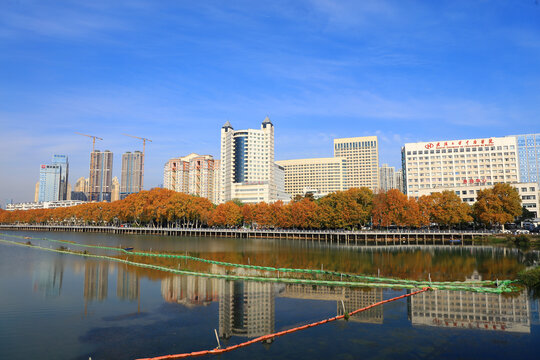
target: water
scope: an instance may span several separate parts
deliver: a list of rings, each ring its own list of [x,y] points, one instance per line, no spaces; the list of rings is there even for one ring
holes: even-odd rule
[[[258,336],[331,317],[366,305],[403,294],[406,290],[378,289],[349,289],[336,287],[272,284],[178,276],[117,263],[8,245],[0,243],[0,359],[131,359],[216,348],[214,329],[219,333],[222,346],[236,344]],[[387,304],[359,314],[348,321],[339,321],[278,338],[268,344],[257,344],[220,356],[227,359],[264,359],[287,358],[303,359],[412,358],[537,358],[539,335],[538,301],[525,292],[513,296],[439,291],[426,293]],[[513,278],[517,272],[538,262],[538,254],[492,248],[352,249],[330,247],[302,241],[207,238],[186,238],[68,233],[10,232],[18,235],[68,240],[80,243],[116,246],[133,246],[137,250],[154,250],[183,253],[224,261],[286,267],[321,268],[332,270],[419,279],[449,280]],[[58,249],[59,243],[31,240],[35,244]],[[213,270],[203,264],[180,264],[198,270]],[[9,240],[23,240],[0,236]]]

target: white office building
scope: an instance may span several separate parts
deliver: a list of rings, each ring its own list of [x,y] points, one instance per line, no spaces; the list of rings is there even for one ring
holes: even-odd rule
[[[446,140],[429,142],[407,143],[402,148],[402,166],[404,179],[405,194],[416,197],[420,196],[420,191],[424,189],[453,188],[475,184],[492,185],[496,183],[515,183],[520,182],[518,162],[516,137],[499,137],[457,140]]]
[[[290,197],[283,193],[284,185],[284,179],[283,168],[276,165],[274,161],[274,126],[267,116],[262,123],[260,129],[234,130],[231,124],[227,121],[221,129],[221,141],[220,202],[223,203],[237,198],[244,203],[273,202],[280,200],[286,200]]]

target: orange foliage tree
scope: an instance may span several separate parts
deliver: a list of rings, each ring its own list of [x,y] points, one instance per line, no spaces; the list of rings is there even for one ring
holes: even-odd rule
[[[477,196],[477,200],[473,206],[473,212],[475,217],[478,221],[487,225],[496,224],[504,224],[513,221],[515,217],[519,216],[522,212],[521,201],[519,194],[516,189],[509,184],[503,183],[494,184],[494,187],[483,190],[479,190]]]

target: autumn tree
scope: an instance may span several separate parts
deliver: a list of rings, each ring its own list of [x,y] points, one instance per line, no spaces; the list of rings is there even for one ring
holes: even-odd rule
[[[319,200],[319,219],[322,225],[327,228],[356,228],[368,223],[373,205],[373,194],[369,188],[353,188],[346,191],[340,191],[332,193],[324,197]]]
[[[379,193],[374,196],[372,213],[374,226],[379,226],[386,227],[391,225],[404,226],[406,225],[406,210],[409,203],[407,196],[397,189],[391,189],[386,192]]]
[[[477,200],[473,207],[473,213],[478,222],[488,225],[494,224],[503,225],[506,223],[511,222],[522,213],[521,200],[519,194],[516,189],[509,184],[505,183],[497,183],[491,188],[483,190],[479,190],[477,196]]]
[[[471,209],[469,205],[462,202],[460,197],[454,191],[444,191],[442,192],[437,192],[433,193],[429,196],[430,202],[430,213],[431,221],[445,227],[449,227],[455,225],[472,221],[471,213]]]
[[[234,227],[238,226],[242,224],[242,211],[240,206],[233,202],[231,201],[218,205],[214,210],[211,215],[209,219],[209,226],[221,226]]]

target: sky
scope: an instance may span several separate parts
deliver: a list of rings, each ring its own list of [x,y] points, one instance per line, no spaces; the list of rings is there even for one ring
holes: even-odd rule
[[[50,163],[53,154],[67,154],[70,160],[70,183],[82,176],[88,177],[92,140],[75,132],[99,136],[96,149],[114,151],[114,176],[120,177],[121,153],[142,149],[142,141],[121,135],[129,134],[153,140],[146,146],[145,189],[163,184],[163,165],[168,159],[196,152],[220,157],[220,128],[228,119],[235,129],[258,128],[267,115],[275,125],[275,160],[333,156],[333,138],[378,135],[380,161],[400,168],[400,147],[409,142],[489,137],[540,132],[540,5],[538,0],[451,0],[447,1],[371,0],[217,1],[95,0],[91,1],[1,0],[0,9],[0,203],[33,201],[40,165]]]

